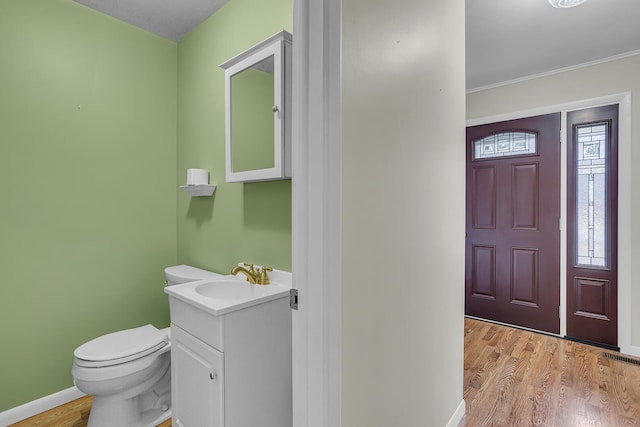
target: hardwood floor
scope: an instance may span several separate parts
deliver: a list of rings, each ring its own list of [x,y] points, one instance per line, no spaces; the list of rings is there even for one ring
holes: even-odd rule
[[[55,408],[9,426],[10,427],[86,427],[87,425],[92,402],[92,396],[85,396],[66,404]],[[171,419],[170,419],[156,426],[159,427],[172,427]]]
[[[580,427],[585,426],[615,427],[640,426],[640,366],[606,358],[603,353],[618,354],[598,348],[545,335],[471,319],[465,319],[464,397],[468,410],[459,427],[508,426]]]
[[[606,358],[604,353],[617,354],[597,348],[545,335],[471,319],[465,319],[464,397],[467,411],[459,427],[516,427],[533,426],[556,427],[640,427],[640,366]],[[10,427],[86,427],[91,405],[91,397],[84,397],[13,425]],[[170,419],[158,427],[171,427]]]
[[[52,409],[43,413],[11,425],[8,427],[52,427],[56,426],[73,427],[86,427],[88,422],[89,412],[92,400],[90,396],[86,396]]]

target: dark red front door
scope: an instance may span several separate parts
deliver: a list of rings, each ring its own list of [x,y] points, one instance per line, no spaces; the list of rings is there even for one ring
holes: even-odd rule
[[[559,275],[560,249],[560,113],[467,128],[467,187],[465,303],[467,315],[559,334],[560,279]]]

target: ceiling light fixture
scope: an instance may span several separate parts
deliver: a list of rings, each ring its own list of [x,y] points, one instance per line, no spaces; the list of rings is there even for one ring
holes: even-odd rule
[[[588,0],[549,0],[549,2],[553,7],[558,8],[569,8],[577,6],[582,4],[586,2]]]

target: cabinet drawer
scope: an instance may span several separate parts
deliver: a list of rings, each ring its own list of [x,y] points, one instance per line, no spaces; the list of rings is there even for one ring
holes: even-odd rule
[[[222,335],[223,321],[221,317],[211,315],[179,300],[174,298],[169,298],[170,308],[171,323],[176,325],[192,334],[209,345],[224,352]]]

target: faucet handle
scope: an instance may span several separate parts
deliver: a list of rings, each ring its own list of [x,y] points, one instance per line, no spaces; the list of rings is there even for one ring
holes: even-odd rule
[[[256,272],[253,264],[244,263],[244,266],[248,268],[250,273],[255,274],[256,274]]]
[[[263,266],[261,272],[260,270],[258,281],[257,279],[257,284],[263,285],[267,285],[270,284],[268,273],[272,271],[272,268],[270,267]]]

